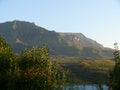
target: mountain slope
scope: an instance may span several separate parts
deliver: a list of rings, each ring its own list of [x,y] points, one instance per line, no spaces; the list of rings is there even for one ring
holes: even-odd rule
[[[24,50],[26,48],[31,48],[33,46],[37,46],[41,47],[43,44],[47,44],[50,51],[50,55],[59,56],[61,56],[82,57],[89,58],[87,57],[97,58],[112,57],[112,54],[111,49],[107,49],[105,48],[100,44],[95,41],[84,36],[83,34],[79,33],[58,33],[54,31],[49,31],[46,29],[36,25],[33,23],[28,22],[24,21],[18,21],[17,20],[10,22],[0,23],[0,35],[8,41],[8,43],[12,44],[13,46],[13,50],[16,52],[20,52]]]
[[[60,35],[66,39],[68,41],[77,45],[79,45],[85,47],[90,47],[99,48],[103,48],[103,46],[95,41],[86,37],[81,33],[60,33]]]

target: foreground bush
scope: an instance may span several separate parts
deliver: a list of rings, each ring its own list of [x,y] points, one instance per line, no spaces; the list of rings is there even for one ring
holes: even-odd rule
[[[21,55],[17,56],[15,56],[11,48],[6,42],[5,40],[0,37],[0,89],[3,90],[53,90],[55,86],[56,85],[60,84],[64,84],[65,82],[66,75],[63,69],[59,67],[60,66],[56,63],[53,64],[50,60],[49,62],[49,55],[48,50],[46,46],[41,47],[43,48],[34,47],[31,49],[25,49]]]

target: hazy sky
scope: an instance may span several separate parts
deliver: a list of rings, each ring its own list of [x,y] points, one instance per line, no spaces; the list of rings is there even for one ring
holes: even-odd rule
[[[113,43],[116,42],[120,43],[120,0],[0,0],[0,23],[8,21],[18,20],[34,22],[38,25],[50,30],[54,30],[57,32],[73,32],[82,33],[88,37],[98,42],[107,47],[113,47]]]

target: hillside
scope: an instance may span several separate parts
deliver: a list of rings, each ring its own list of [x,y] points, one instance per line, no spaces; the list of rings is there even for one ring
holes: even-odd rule
[[[93,40],[89,38],[88,38],[81,33],[61,33],[59,34],[63,37],[69,42],[73,43],[74,45],[78,45],[83,47],[87,47],[100,48],[104,48],[103,45],[100,44]]]
[[[26,48],[30,48],[33,46],[37,46],[41,47],[43,44],[47,44],[50,52],[50,55],[55,56],[64,56],[75,57],[92,58],[113,58],[112,49],[105,48],[100,44],[93,40],[89,38],[88,38],[81,33],[58,33],[54,31],[50,31],[46,29],[36,25],[33,23],[28,22],[24,21],[20,21],[16,20],[11,22],[0,23],[0,35],[7,40],[7,42],[13,46],[13,50],[17,53],[21,52],[22,51]]]
[[[79,83],[83,84],[88,83],[86,84],[91,83],[98,83],[103,82],[101,83],[106,83],[108,79],[109,73],[113,68],[115,64],[114,60],[106,59],[83,59],[75,57],[69,58],[71,57],[65,57],[63,58],[52,58],[50,59],[54,61],[58,60],[58,61],[63,68],[67,70],[70,70],[70,77],[74,80],[70,80],[74,82],[72,83]]]

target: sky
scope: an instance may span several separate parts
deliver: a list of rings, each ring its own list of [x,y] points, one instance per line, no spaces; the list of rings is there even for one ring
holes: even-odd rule
[[[37,25],[53,31],[53,30],[57,32],[66,32],[79,33],[83,33],[85,36],[94,40],[106,47],[114,48],[113,44],[116,42],[120,43],[119,34],[120,36],[120,0],[0,0],[0,23],[2,23],[8,21],[18,20],[25,21],[33,22]]]

